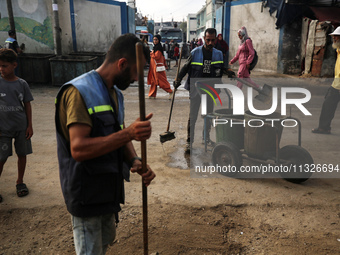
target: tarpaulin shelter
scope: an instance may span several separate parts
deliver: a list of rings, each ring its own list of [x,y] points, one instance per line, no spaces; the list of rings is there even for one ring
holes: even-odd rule
[[[276,25],[278,29],[284,25],[293,22],[296,18],[307,17],[311,19],[316,19],[320,21],[329,21],[336,25],[340,24],[340,0],[290,0],[267,0],[263,2],[265,7],[269,7],[270,14],[273,14],[276,10],[276,19],[277,17]]]

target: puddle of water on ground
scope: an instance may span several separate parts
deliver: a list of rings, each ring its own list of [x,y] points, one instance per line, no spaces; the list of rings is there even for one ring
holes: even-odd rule
[[[167,165],[168,167],[177,168],[184,170],[189,170],[190,168],[190,154],[185,153],[185,147],[186,143],[182,138],[178,143],[177,148],[175,151],[170,154],[169,153],[170,161]]]

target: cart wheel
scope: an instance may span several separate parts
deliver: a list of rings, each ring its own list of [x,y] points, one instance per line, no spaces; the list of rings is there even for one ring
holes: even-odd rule
[[[242,156],[239,149],[233,143],[229,142],[221,142],[223,143],[219,143],[213,148],[212,155],[212,161],[214,166],[218,166],[221,167],[221,171],[218,172],[221,174],[230,177],[235,176],[237,173],[242,164]]]
[[[301,183],[307,180],[311,177],[312,173],[308,172],[300,172],[300,168],[299,167],[300,165],[309,164],[313,164],[313,159],[308,151],[301,147],[302,146],[292,145],[287,145],[280,149],[280,159],[282,159],[290,161],[289,165],[292,164],[291,171],[290,173],[286,173],[282,172],[280,173],[281,177],[290,182],[297,183]],[[296,172],[293,172],[293,169],[296,169]]]

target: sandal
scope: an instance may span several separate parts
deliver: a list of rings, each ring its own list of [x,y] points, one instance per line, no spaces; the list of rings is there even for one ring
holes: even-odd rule
[[[17,184],[16,186],[17,194],[18,197],[22,197],[28,195],[29,191],[26,185],[27,184],[22,183],[21,184]]]
[[[318,128],[314,128],[316,129],[312,129],[311,133],[312,131],[312,133],[323,134],[331,134],[331,131],[330,130],[326,130]]]

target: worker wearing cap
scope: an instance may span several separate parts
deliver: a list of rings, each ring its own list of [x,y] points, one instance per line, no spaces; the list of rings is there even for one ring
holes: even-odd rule
[[[333,39],[333,43],[332,47],[337,50],[337,58],[335,66],[335,78],[331,86],[328,90],[323,104],[319,120],[319,127],[312,129],[312,133],[327,134],[331,134],[331,123],[334,117],[337,106],[340,99],[340,26],[335,29],[335,31],[329,35],[331,35]]]
[[[20,48],[16,39],[16,32],[13,30],[9,30],[8,32],[9,38],[6,39],[5,44],[5,48],[11,49],[14,50],[17,54],[21,54],[22,52],[21,48]]]

